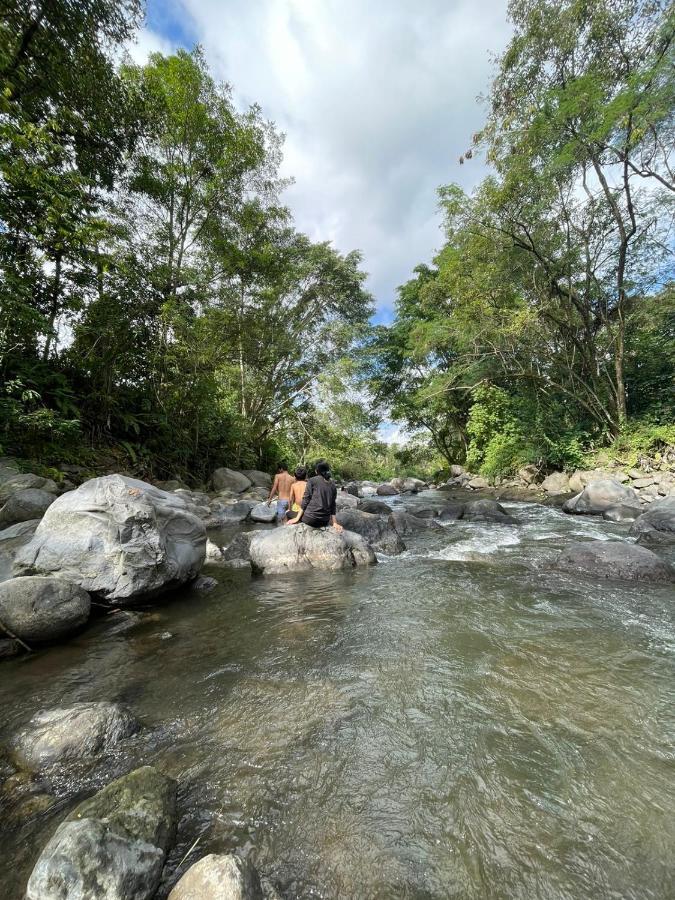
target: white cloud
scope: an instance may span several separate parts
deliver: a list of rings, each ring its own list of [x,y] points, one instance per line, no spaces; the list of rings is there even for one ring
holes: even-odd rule
[[[126,47],[126,49],[133,62],[139,65],[143,65],[147,60],[151,53],[158,52],[165,54],[171,53],[175,48],[171,41],[147,28],[142,28],[137,34],[135,40],[130,42]]]
[[[482,122],[484,112],[475,99],[488,88],[491,71],[489,53],[501,50],[507,41],[506,0],[416,0],[370,0],[255,0],[174,0],[183,9],[189,32],[202,44],[215,76],[232,84],[237,103],[243,107],[256,101],[287,136],[283,174],[296,178],[286,197],[299,227],[315,239],[331,239],[340,250],[361,249],[379,309],[391,308],[396,286],[407,278],[416,264],[429,259],[441,241],[436,213],[436,187],[455,180],[470,188],[485,172],[477,160],[460,168],[457,160]],[[156,36],[146,33],[141,44],[150,45]]]

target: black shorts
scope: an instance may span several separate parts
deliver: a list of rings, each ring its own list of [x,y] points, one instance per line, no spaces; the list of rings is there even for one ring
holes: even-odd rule
[[[314,528],[321,528],[326,527],[330,525],[330,519],[324,520],[317,519],[311,517],[303,516],[301,522],[302,522]]]

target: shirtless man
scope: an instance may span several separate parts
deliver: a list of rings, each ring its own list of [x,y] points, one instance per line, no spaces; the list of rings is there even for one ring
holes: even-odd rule
[[[267,503],[270,504],[276,494],[278,498],[277,507],[277,522],[284,522],[289,507],[291,488],[295,479],[288,473],[288,466],[284,463],[278,463],[277,470]]]

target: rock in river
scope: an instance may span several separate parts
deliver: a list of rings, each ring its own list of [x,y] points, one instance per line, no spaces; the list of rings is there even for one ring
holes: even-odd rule
[[[581,492],[565,502],[562,507],[563,512],[578,514],[595,514],[599,515],[609,508],[619,506],[627,506],[636,507],[640,505],[639,498],[636,492],[632,488],[624,486],[616,479],[607,478],[592,481],[587,484]]]
[[[0,529],[14,524],[41,518],[51,504],[55,501],[56,497],[53,493],[40,489],[33,488],[15,492],[7,500],[0,510]]]
[[[250,517],[252,521],[263,523],[270,523],[275,521],[277,514],[277,504],[275,500],[271,503],[263,502],[259,503],[252,508],[250,512]]]
[[[199,572],[205,559],[206,531],[203,523],[177,494],[162,491],[146,483],[120,475],[112,475],[87,481],[77,489],[61,496],[50,506],[30,542],[19,550],[13,570],[18,574],[55,574],[115,604],[132,602],[156,595],[193,579]]]
[[[364,512],[381,515],[389,515],[392,510],[391,506],[381,501],[370,498],[366,498],[358,501],[357,509]]]
[[[17,636],[27,642],[37,642],[54,640],[70,633],[81,627],[89,617],[91,604],[89,594],[81,587],[55,577],[19,577],[0,583],[0,621]]]
[[[78,806],[58,828],[42,852],[29,879],[25,900],[147,900],[157,891],[167,850],[173,841],[176,816],[176,786],[174,781],[150,767],[143,767],[109,784],[98,793]]]
[[[313,528],[302,523],[296,526],[281,527],[273,530],[255,532],[250,542],[250,561],[254,571],[266,575],[315,569],[337,570],[376,563],[375,553],[360,535],[347,531],[340,533],[331,528]]]
[[[462,516],[462,521],[486,522],[510,525],[519,524],[517,519],[509,514],[497,501],[488,499],[469,502],[465,504]]]
[[[654,553],[646,548],[618,541],[589,541],[570,544],[560,554],[555,564],[557,569],[605,579],[631,580],[656,583],[666,583],[675,581],[675,570]]]
[[[140,727],[138,722],[128,710],[116,703],[104,702],[85,702],[66,707],[43,710],[35,714],[26,726],[11,739],[9,747],[13,759],[21,768],[36,771],[55,763],[92,757],[113,747],[122,739],[134,734]]]
[[[342,510],[337,514],[336,519],[347,531],[354,532],[362,536],[375,549],[387,554],[398,554],[404,551],[406,547],[395,528],[390,515],[391,511],[387,507],[387,516],[362,511],[361,509]]]
[[[675,547],[675,496],[669,496],[650,505],[648,509],[636,519],[630,530],[630,534],[638,537],[638,542],[641,546],[667,549]]]
[[[264,895],[258,875],[251,863],[234,854],[211,854],[204,857],[190,867],[173,889],[169,895],[169,900],[263,900]]]

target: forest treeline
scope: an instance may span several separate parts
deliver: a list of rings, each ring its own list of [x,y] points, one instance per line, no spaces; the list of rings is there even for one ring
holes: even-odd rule
[[[200,50],[151,55],[146,65],[134,65],[124,51],[143,19],[141,0],[55,0],[49,4],[7,0],[0,31],[0,450],[49,464],[91,461],[110,450],[129,468],[147,476],[206,475],[216,464],[269,467],[279,455],[295,460],[327,455],[347,478],[432,470],[463,460],[486,474],[504,474],[532,461],[544,467],[576,466],[591,449],[626,440],[647,447],[674,440],[675,304],[673,286],[673,8],[655,0],[511,0],[513,38],[499,61],[487,105],[487,122],[459,162],[468,167],[485,157],[491,174],[469,196],[453,184],[440,189],[446,241],[432,263],[420,265],[398,292],[395,321],[390,327],[369,325],[373,310],[358,252],[342,253],[299,232],[283,202],[282,137],[258,107],[237,110],[228,86],[215,82]],[[403,423],[414,437],[406,447],[391,448],[376,438],[381,417]]]

